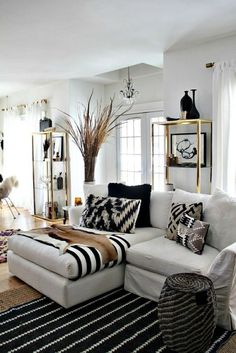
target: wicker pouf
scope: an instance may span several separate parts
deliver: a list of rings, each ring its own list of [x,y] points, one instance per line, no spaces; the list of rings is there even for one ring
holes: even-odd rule
[[[160,328],[163,336],[164,343],[171,349],[179,353],[199,353],[204,352],[209,348],[215,327],[215,294],[212,282],[209,278],[201,275],[190,273],[180,273],[168,277],[163,286],[158,304],[158,315]]]

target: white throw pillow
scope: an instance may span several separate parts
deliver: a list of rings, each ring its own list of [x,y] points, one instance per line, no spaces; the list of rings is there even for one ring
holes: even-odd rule
[[[221,190],[217,189],[208,202],[205,209],[204,214],[204,221],[210,224],[207,238],[206,243],[212,246],[221,251],[226,247],[235,242],[236,242],[236,199],[229,196],[228,194]]]
[[[203,206],[203,211],[205,208],[207,203],[211,196],[212,195],[205,194],[188,192],[180,189],[176,189],[173,196],[172,203],[178,203],[187,204],[198,203],[202,202]]]
[[[106,184],[93,184],[85,183],[84,186],[84,195],[85,201],[89,195],[92,194],[96,196],[99,196],[104,197],[108,196],[108,185]]]
[[[150,206],[150,219],[152,227],[154,227],[162,229],[166,229],[168,226],[169,214],[171,206],[173,196],[173,192],[163,192],[153,191],[152,193],[151,191]]]

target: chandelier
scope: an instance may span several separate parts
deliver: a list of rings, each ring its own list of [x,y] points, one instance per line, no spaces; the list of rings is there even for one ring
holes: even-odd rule
[[[129,103],[133,103],[137,94],[139,94],[139,90],[138,92],[133,86],[133,81],[130,77],[129,66],[128,68],[128,79],[124,79],[124,81],[125,85],[124,90],[120,90],[120,93],[122,97],[125,101]]]

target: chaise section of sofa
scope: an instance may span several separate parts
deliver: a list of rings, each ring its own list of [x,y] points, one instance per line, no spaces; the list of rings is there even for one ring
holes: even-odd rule
[[[76,260],[69,254],[63,254],[61,258],[56,250],[39,243],[32,243],[31,239],[26,240],[17,235],[10,238],[9,245],[8,261],[10,271],[30,285],[65,307],[69,307],[110,290],[124,285],[127,290],[144,297],[158,301],[161,290],[165,280],[171,274],[182,272],[191,272],[203,274],[212,279],[216,292],[218,308],[218,324],[226,329],[236,328],[236,278],[235,274],[236,252],[235,220],[236,208],[236,202],[229,199],[223,194],[209,195],[189,193],[180,190],[173,192],[152,192],[150,203],[150,219],[151,227],[136,228],[134,234],[119,234],[129,242],[131,246],[126,253],[126,263],[91,274],[79,279],[75,280],[78,270]],[[168,225],[171,206],[173,202],[190,204],[194,202],[203,202],[204,220],[210,223],[210,236],[201,255],[195,254],[185,247],[165,237]],[[79,225],[83,207],[78,206],[70,208],[69,213],[70,224]],[[99,196],[107,196],[107,186],[100,186]],[[88,191],[96,195],[96,188]]]

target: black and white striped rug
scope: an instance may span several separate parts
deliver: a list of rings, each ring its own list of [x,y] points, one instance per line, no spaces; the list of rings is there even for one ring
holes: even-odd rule
[[[0,353],[9,352],[34,353],[71,352],[75,353],[90,352],[106,353],[110,352],[127,353],[141,352],[172,353],[164,346],[158,324],[156,303],[127,292],[122,289],[117,289],[69,309],[65,309],[46,297],[41,298],[8,310],[0,314]],[[218,330],[215,335],[213,344],[207,353],[213,353],[231,334],[226,331]]]

